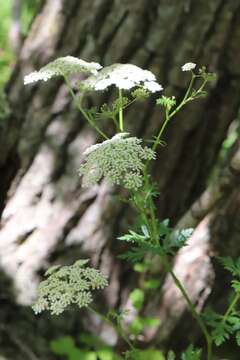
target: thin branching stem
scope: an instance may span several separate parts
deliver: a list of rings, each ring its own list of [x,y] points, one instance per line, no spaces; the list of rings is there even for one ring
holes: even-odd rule
[[[68,79],[65,75],[64,78],[69,91],[78,109],[91,126],[96,130],[98,134],[106,140],[108,139],[108,137],[95,123],[88,115],[87,113],[83,108],[81,104],[81,102],[74,93],[74,92]]]
[[[228,317],[234,309],[237,303],[240,299],[240,295],[238,292],[234,297],[226,311],[224,315],[223,316],[222,323],[225,323]]]
[[[186,301],[187,304],[190,311],[197,322],[205,338],[207,346],[207,360],[211,360],[212,358],[212,338],[207,328],[202,319],[200,314],[198,314],[194,305],[187,293],[183,285],[176,275],[172,269],[170,264],[166,256],[162,256],[161,258],[166,271],[170,274],[176,286],[179,290]]]
[[[119,127],[121,132],[124,131],[124,127],[123,112],[123,106],[122,102],[123,103],[122,91],[123,90],[119,89],[119,96],[120,102],[119,117]]]
[[[99,312],[95,309],[89,306],[88,305],[88,310],[92,312],[93,314],[98,316],[99,317],[106,323],[113,327],[117,333],[127,344],[131,350],[135,350],[135,348],[134,346],[128,338],[123,329],[119,321],[118,320],[116,325],[113,321],[112,321],[105,315]]]
[[[187,292],[181,282],[173,271],[170,265],[166,256],[162,254],[161,258],[166,271],[170,274],[176,286],[179,290],[186,301],[187,304],[190,311],[197,322],[205,338],[207,346],[207,360],[212,360],[212,338],[208,330],[201,317],[198,313]],[[186,104],[193,99],[189,94],[190,94],[194,83],[195,77],[192,72],[192,77],[189,86],[185,95],[183,99],[176,109],[169,113],[169,109],[165,108],[165,119],[155,140],[152,147],[153,152],[154,150],[155,152],[159,144],[162,136],[167,126],[170,119]],[[155,244],[158,240],[157,227],[157,220],[155,212],[155,208],[152,196],[150,193],[149,205],[150,215],[150,221],[152,232],[152,240]],[[149,161],[148,161],[145,168],[144,177],[146,186],[150,185],[149,184],[149,178],[147,172]],[[207,81],[205,80],[197,91],[197,93],[202,91]]]

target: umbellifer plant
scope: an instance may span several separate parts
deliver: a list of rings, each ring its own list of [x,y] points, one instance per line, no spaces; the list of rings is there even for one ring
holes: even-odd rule
[[[157,98],[156,105],[162,108],[163,118],[160,124],[158,134],[149,140],[140,139],[126,130],[125,110],[138,101],[146,101],[154,93],[159,94],[163,89],[152,72],[140,68],[131,64],[114,64],[103,68],[100,64],[94,62],[90,63],[67,55],[48,64],[41,69],[26,76],[24,80],[25,84],[41,81],[46,81],[57,76],[62,76],[77,107],[82,115],[93,129],[98,133],[101,142],[87,148],[84,153],[84,160],[80,166],[79,173],[82,179],[82,186],[86,187],[93,186],[105,178],[111,185],[127,189],[126,201],[135,209],[138,217],[138,229],[130,229],[128,233],[119,237],[119,241],[125,241],[129,243],[129,250],[123,253],[121,257],[134,263],[135,269],[140,272],[144,272],[151,264],[151,259],[157,256],[166,272],[170,274],[175,284],[185,299],[189,310],[196,321],[205,339],[206,349],[196,349],[190,344],[188,348],[182,355],[181,359],[199,359],[203,356],[209,360],[213,359],[213,344],[220,345],[234,333],[240,345],[240,317],[235,307],[240,295],[240,260],[235,262],[231,259],[219,259],[222,263],[234,276],[233,287],[236,294],[224,315],[218,314],[208,310],[204,315],[199,314],[183,285],[171,268],[171,259],[182,246],[186,245],[187,240],[192,233],[192,229],[184,229],[177,232],[170,229],[168,220],[160,221],[157,216],[155,204],[155,200],[159,195],[156,187],[151,177],[151,164],[156,159],[158,147],[163,145],[162,137],[165,129],[168,124],[184,106],[190,102],[206,95],[206,85],[215,79],[215,75],[207,72],[205,66],[196,71],[196,64],[189,62],[182,66],[182,71],[190,73],[189,85],[183,98],[178,104],[174,96],[161,96]],[[47,279],[41,282],[38,291],[38,299],[33,308],[36,314],[48,309],[53,314],[60,315],[70,304],[77,304],[80,308],[87,307],[91,312],[98,313],[91,305],[93,291],[107,286],[107,278],[99,271],[87,266],[87,260],[80,260],[70,266],[54,266],[45,273]],[[158,319],[149,319],[138,317],[132,329],[127,329],[122,325],[123,315],[112,311],[107,315],[97,314],[105,321],[111,324],[126,343],[129,349],[123,354],[126,359],[144,359],[143,352],[138,349],[133,334],[138,335],[146,324],[151,322],[156,324]],[[116,92],[115,100],[110,104],[103,104],[99,109],[93,108],[88,109],[84,107],[84,99],[88,94],[112,89]],[[134,289],[130,296],[136,309],[140,310],[144,301],[144,292],[140,289]],[[111,121],[115,130],[113,137],[109,138],[99,125],[102,118],[106,118]],[[81,73],[85,73],[85,79],[73,84],[71,80],[72,76]],[[174,353],[169,350],[167,359],[175,359]],[[149,349],[145,356],[150,356],[155,350]],[[154,289],[156,283],[153,281],[148,284]]]

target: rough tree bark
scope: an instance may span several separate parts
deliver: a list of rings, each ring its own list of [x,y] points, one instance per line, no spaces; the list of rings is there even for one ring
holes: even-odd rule
[[[115,203],[112,196],[113,189],[104,183],[90,190],[82,191],[76,171],[79,166],[83,150],[96,140],[96,136],[88,127],[72,105],[65,86],[59,81],[28,88],[23,88],[23,75],[57,57],[69,54],[106,65],[115,62],[130,62],[151,70],[158,76],[165,89],[180,98],[186,86],[185,78],[179,69],[181,65],[190,60],[207,66],[210,71],[217,71],[218,77],[207,98],[191,105],[178,116],[178,120],[170,125],[165,137],[168,146],[162,150],[154,168],[154,175],[160,189],[159,216],[163,218],[170,217],[175,224],[206,187],[207,180],[227,131],[239,108],[240,75],[238,46],[239,42],[240,0],[229,1],[153,0],[126,1],[114,0],[46,0],[34,22],[21,50],[16,68],[6,90],[12,111],[0,134],[0,171],[0,207],[3,211],[0,235],[0,253],[1,265],[6,275],[13,281],[18,301],[22,304],[29,304],[34,297],[39,273],[51,263],[58,261],[67,262],[79,257],[90,257],[93,265],[100,267],[110,278],[110,285],[105,294],[103,303],[107,306],[124,305],[131,285],[131,277],[127,268],[115,258],[117,253],[116,235],[124,229],[127,209]],[[49,359],[47,343],[50,338],[62,333],[69,333],[82,327],[81,317],[71,313],[66,318],[49,320],[45,315],[38,321],[32,316],[31,311],[16,304],[14,299],[7,301],[10,295],[6,294],[2,301],[1,314],[3,326],[0,330],[5,340],[0,349],[12,359],[38,358]],[[155,134],[161,123],[159,111],[149,102],[128,113],[129,127],[141,135],[149,136]],[[228,227],[232,225],[231,209],[236,206],[237,196],[232,196],[232,203],[223,207]],[[219,234],[213,237],[218,244],[225,240]],[[106,333],[101,324],[95,325],[98,332]],[[31,334],[33,328],[37,342]],[[170,333],[176,329],[176,322]]]
[[[12,6],[12,17],[10,29],[9,34],[9,38],[12,49],[17,55],[21,47],[22,38],[21,29],[21,19],[22,5],[22,1],[20,0],[14,0]]]

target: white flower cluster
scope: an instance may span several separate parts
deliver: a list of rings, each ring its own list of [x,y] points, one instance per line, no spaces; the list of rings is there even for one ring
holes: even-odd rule
[[[66,307],[72,304],[76,304],[80,307],[86,307],[93,301],[91,291],[97,289],[102,289],[108,285],[106,278],[102,275],[100,271],[89,267],[84,267],[89,260],[80,260],[71,266],[54,266],[48,270],[45,274],[48,278],[40,283],[38,290],[38,299],[33,308],[34,312],[37,314],[45,310],[49,310],[53,314],[58,315],[64,311]]]
[[[154,159],[155,157],[155,153],[147,147],[142,147],[141,144],[142,140],[135,137],[127,137],[129,133],[119,133],[109,140],[107,140],[99,144],[94,145],[87,149],[84,153],[86,157],[85,162],[80,166],[79,173],[82,177],[84,187],[95,185],[101,178],[105,177],[110,184],[122,185],[128,189],[137,189],[142,186],[142,172],[144,168],[144,161]]]
[[[137,66],[132,64],[114,64],[104,68],[94,76],[89,77],[88,79],[83,82],[83,87],[87,90],[96,90],[94,91],[104,90],[113,85],[120,89],[128,90],[133,88],[137,86],[140,86],[152,93],[163,90],[162,86],[156,82],[156,78],[154,74],[148,70],[144,70]]]
[[[42,68],[38,71],[35,71],[24,77],[24,85],[28,84],[42,80],[46,81],[53,77],[58,76],[68,76],[72,74],[81,73],[86,73],[97,74],[97,71],[103,67],[99,64],[94,62],[90,62],[90,63],[78,58],[70,56],[61,57],[48,64]]]
[[[195,63],[189,62],[187,63],[185,63],[182,67],[182,71],[191,71],[191,70],[195,69],[196,65]]]

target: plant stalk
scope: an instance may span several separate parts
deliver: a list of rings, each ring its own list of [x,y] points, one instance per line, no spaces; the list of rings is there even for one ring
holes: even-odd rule
[[[122,91],[123,90],[119,89],[119,97],[121,105],[120,104],[119,115],[119,127],[121,132],[125,131],[124,130],[123,112],[122,99]]]

